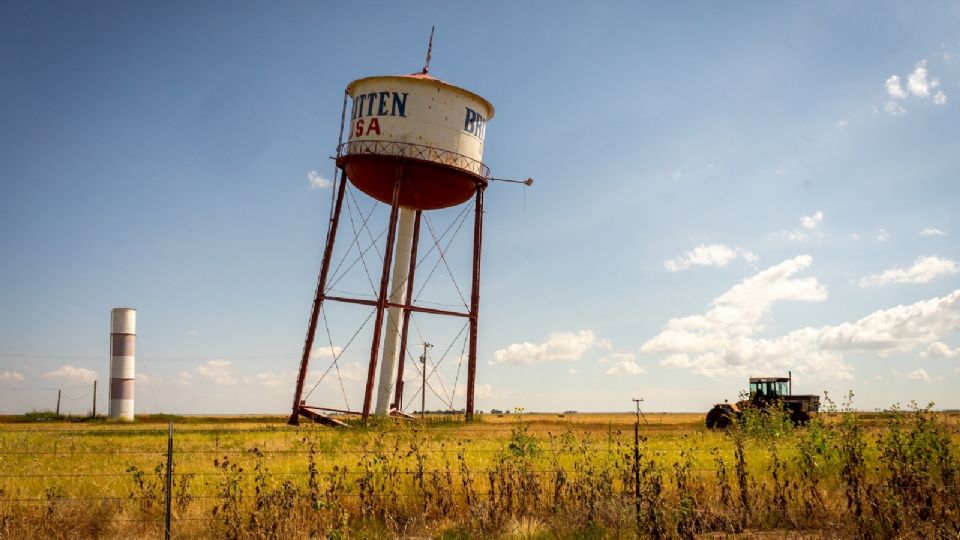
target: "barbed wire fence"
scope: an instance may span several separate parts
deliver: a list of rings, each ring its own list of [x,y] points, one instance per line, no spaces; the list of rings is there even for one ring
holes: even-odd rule
[[[598,495],[623,504],[623,524],[635,518],[639,528],[641,512],[652,512],[650,485],[641,486],[640,471],[646,467],[647,482],[674,483],[681,492],[685,476],[698,475],[700,485],[707,479],[737,485],[736,448],[696,447],[677,450],[675,442],[660,445],[654,438],[635,437],[628,426],[611,426],[607,431],[562,429],[436,427],[399,433],[366,431],[346,445],[340,436],[325,430],[297,430],[273,427],[229,429],[182,427],[175,432],[171,421],[165,429],[106,425],[99,428],[29,428],[0,430],[0,529],[40,519],[48,526],[105,525],[146,527],[140,531],[168,538],[196,534],[195,526],[222,525],[243,495],[230,489],[247,488],[247,504],[260,505],[269,489],[284,490],[302,498],[315,497],[318,478],[327,481],[329,502],[312,501],[314,505],[351,504],[363,511],[376,498],[381,504],[421,506],[445,500],[449,507],[473,505],[505,496],[494,475],[512,474],[532,481],[517,485],[546,500],[579,477],[591,477],[590,482],[577,489],[601,490]],[[767,452],[752,456],[751,479],[739,488],[752,490],[753,496],[776,501],[775,490],[783,487],[781,458]],[[902,488],[937,492],[957,504],[957,478],[933,477],[922,471],[899,471]],[[930,504],[906,500],[903,509],[924,516]],[[387,476],[398,485],[371,488],[372,476]],[[521,458],[504,469],[503,455]],[[597,494],[571,492],[574,497],[589,499]],[[773,482],[758,476],[764,471],[773,472]],[[450,489],[430,488],[430,482]],[[715,490],[722,499],[723,485]],[[846,493],[840,484],[835,494]],[[288,438],[276,442],[277,433]],[[286,503],[274,501],[283,510]]]
[[[48,510],[44,519],[48,523],[77,525],[95,522],[76,518],[57,519],[55,508],[64,504],[81,503],[111,503],[119,508],[123,505],[155,505],[162,497],[164,512],[153,517],[111,517],[109,522],[119,524],[150,524],[162,526],[165,538],[176,537],[176,525],[191,522],[215,522],[221,519],[215,516],[174,516],[174,499],[178,496],[185,500],[220,502],[225,498],[220,494],[175,492],[178,479],[214,478],[222,480],[226,473],[221,470],[198,469],[196,459],[185,465],[178,463],[188,456],[214,459],[215,469],[221,455],[224,462],[265,457],[302,458],[298,464],[306,465],[307,458],[319,454],[340,459],[362,459],[375,453],[373,448],[338,448],[329,452],[318,452],[312,449],[267,449],[220,446],[220,438],[239,435],[274,435],[283,431],[272,428],[208,429],[181,428],[177,434],[212,436],[215,448],[176,448],[174,444],[174,426],[172,420],[166,429],[137,427],[105,426],[96,429],[28,428],[0,432],[7,437],[0,440],[0,506],[46,506]],[[151,449],[121,447],[111,448],[90,448],[68,441],[72,437],[101,438],[110,437],[149,438]],[[338,475],[353,479],[370,473],[334,465],[325,469],[304,467],[297,471],[270,471],[270,477],[306,479],[320,475]],[[496,448],[458,448],[441,446],[433,448],[419,448],[419,454],[450,457],[457,454],[492,455],[503,451]],[[47,470],[36,472],[23,471],[17,461],[45,458],[75,471]],[[512,433],[511,429],[466,429],[459,427],[453,433],[461,435],[488,435],[500,436]],[[393,471],[397,476],[434,475],[449,473],[445,468]],[[50,442],[39,447],[14,440],[19,436],[50,437]],[[248,478],[262,473],[250,469],[235,471],[234,476]],[[406,499],[422,499],[423,493],[401,493],[393,496]],[[97,472],[74,472],[85,468],[84,459],[98,467]],[[535,475],[556,475],[556,469],[528,470]],[[363,498],[363,494],[348,491],[337,495],[347,499]],[[91,486],[97,489],[112,488],[111,492],[87,495]],[[491,470],[474,470],[468,474],[485,478]],[[583,448],[582,452],[593,453],[606,451],[600,448]],[[531,435],[545,435],[548,431],[533,431]],[[20,484],[19,489],[10,489],[10,482]],[[157,463],[150,476],[150,460]],[[545,452],[560,452],[560,449],[544,449]],[[65,485],[74,488],[73,492],[64,490]],[[155,489],[153,493],[145,494],[144,489]],[[16,521],[6,514],[4,521]],[[28,487],[27,482],[42,482]],[[100,469],[103,460],[109,465]],[[84,483],[93,481],[85,490]]]

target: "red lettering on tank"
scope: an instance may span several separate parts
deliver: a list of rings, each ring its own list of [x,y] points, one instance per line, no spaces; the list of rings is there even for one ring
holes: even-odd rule
[[[363,135],[363,131],[364,121],[361,117],[361,119],[358,119],[355,125],[354,136],[358,136],[358,137]]]
[[[366,132],[367,136],[373,131],[375,131],[377,135],[381,135],[381,131],[379,125],[378,118],[372,118]]]

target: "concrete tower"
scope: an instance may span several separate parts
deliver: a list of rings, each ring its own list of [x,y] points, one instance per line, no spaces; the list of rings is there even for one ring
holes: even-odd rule
[[[134,417],[135,348],[136,340],[136,310],[132,308],[114,308],[111,312],[111,359],[109,401],[109,417],[113,419],[132,421]]]

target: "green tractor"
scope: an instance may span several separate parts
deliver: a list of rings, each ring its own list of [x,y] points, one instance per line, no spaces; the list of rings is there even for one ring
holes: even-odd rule
[[[711,429],[722,429],[728,427],[734,421],[740,419],[745,409],[751,407],[763,410],[780,405],[790,414],[790,418],[794,425],[804,424],[810,420],[812,413],[818,412],[820,403],[818,395],[792,395],[792,373],[788,373],[788,377],[750,377],[749,382],[750,386],[749,399],[739,401],[733,404],[726,402],[717,404],[706,414],[706,426]]]

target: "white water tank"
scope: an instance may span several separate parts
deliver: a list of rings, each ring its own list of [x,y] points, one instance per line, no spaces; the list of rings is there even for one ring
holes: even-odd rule
[[[423,73],[401,76],[376,76],[359,79],[350,83],[346,90],[352,99],[348,141],[341,147],[338,161],[355,187],[387,205],[392,203],[393,187],[398,175],[402,174],[400,206],[413,209],[428,210],[459,205],[472,197],[479,183],[485,183],[490,174],[482,159],[487,123],[494,115],[494,107],[481,96]]]

